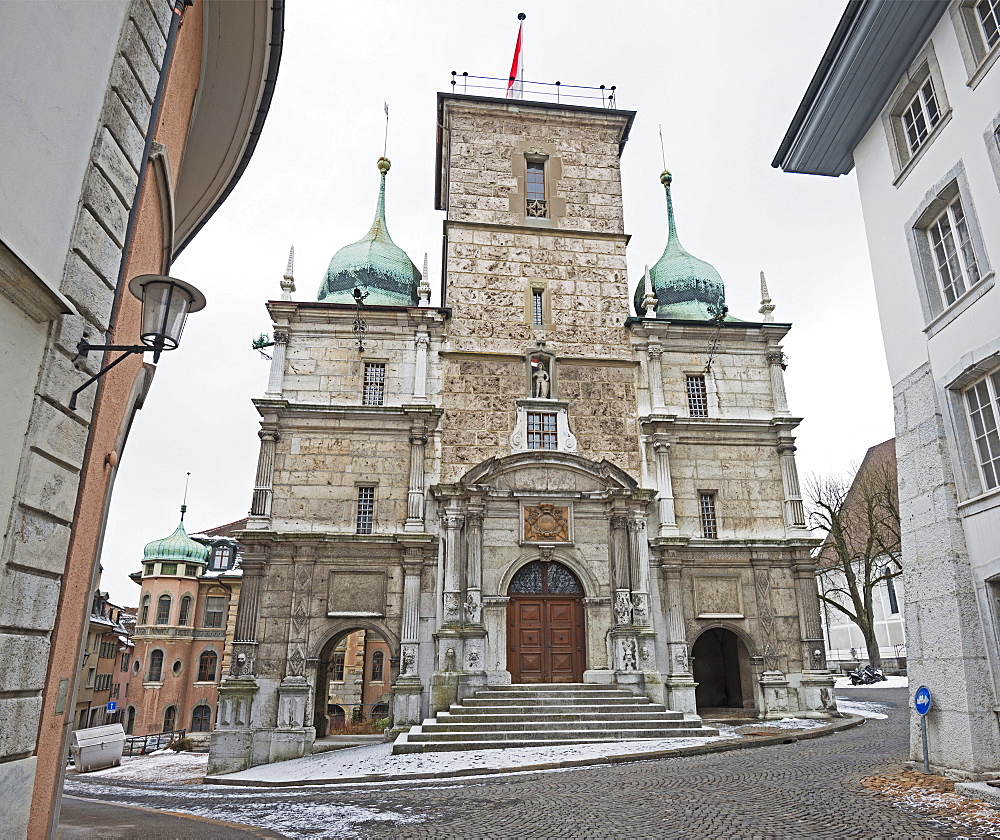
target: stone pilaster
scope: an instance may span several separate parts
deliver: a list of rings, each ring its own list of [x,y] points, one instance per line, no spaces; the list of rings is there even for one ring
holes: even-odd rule
[[[419,330],[415,337],[415,363],[414,376],[413,399],[415,403],[422,404],[427,402],[426,387],[427,379],[429,336],[425,330]]]
[[[785,357],[781,349],[773,345],[767,352],[766,356],[769,368],[774,405],[774,413],[779,414],[788,414],[789,410],[783,376]]]
[[[661,364],[662,350],[658,338],[650,337],[647,347],[648,365],[648,374],[650,390],[651,409],[654,414],[661,413],[665,410]]]
[[[247,528],[259,530],[270,528],[271,507],[273,492],[273,473],[276,444],[278,437],[277,431],[273,429],[262,429],[258,434],[261,442],[251,508]]]
[[[656,478],[658,491],[657,497],[658,519],[658,537],[671,537],[680,535],[676,521],[675,506],[670,469],[670,461],[669,457],[670,443],[664,435],[655,435],[653,442]]]
[[[466,626],[479,627],[482,623],[482,560],[483,526],[484,515],[482,509],[470,509],[466,516],[466,596],[464,604],[465,622]]]
[[[275,329],[273,335],[272,357],[267,388],[264,398],[273,399],[279,399],[282,395],[286,353],[289,336],[288,331],[283,329]]]
[[[461,621],[462,608],[461,601],[461,530],[464,523],[464,517],[453,511],[448,511],[443,518],[444,529],[444,578],[443,601],[443,626],[458,626]]]
[[[825,646],[822,629],[814,562],[803,557],[793,568],[800,628],[803,664],[799,698],[799,707],[812,716],[825,717],[836,710],[836,701],[834,693],[834,676],[826,667],[824,650]]]
[[[788,435],[779,435],[778,451],[784,491],[784,513],[786,528],[805,532],[806,526],[805,515],[794,454],[795,450],[793,439]]]
[[[646,535],[646,524],[644,515],[628,520],[630,565],[630,575],[632,583],[632,606],[633,624],[642,627],[650,625],[649,592],[649,550]]]
[[[667,660],[664,670],[665,701],[669,708],[691,714],[696,713],[695,683],[691,672],[689,650],[686,638],[682,591],[682,570],[680,566],[664,563],[661,568],[661,584],[664,594],[663,598],[666,639]]]
[[[630,626],[632,621],[631,584],[630,580],[629,557],[628,518],[620,513],[613,513],[610,518],[610,531],[609,548],[612,573],[612,585],[614,592],[613,613],[613,626]]]
[[[424,512],[425,508],[424,485],[424,464],[427,439],[426,429],[422,421],[415,421],[409,437],[410,449],[409,480],[407,502],[407,518],[404,525],[404,530],[408,532],[421,532],[425,531]]]

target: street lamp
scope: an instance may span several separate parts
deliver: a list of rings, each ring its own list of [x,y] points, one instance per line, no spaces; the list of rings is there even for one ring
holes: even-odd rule
[[[114,350],[123,351],[121,355],[74,391],[69,402],[69,408],[75,411],[77,396],[130,354],[153,352],[153,363],[158,362],[161,352],[178,348],[188,314],[203,309],[206,304],[205,296],[192,285],[177,279],[160,275],[146,274],[134,277],[129,283],[128,288],[132,295],[142,302],[142,313],[140,335],[141,345],[92,345],[83,338],[77,345],[78,355],[86,357],[90,350],[110,351]]]

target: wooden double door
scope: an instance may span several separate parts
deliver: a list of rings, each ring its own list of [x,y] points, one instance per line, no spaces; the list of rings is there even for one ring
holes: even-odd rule
[[[585,666],[583,593],[574,575],[558,563],[536,563],[529,564],[513,580],[509,591],[507,639],[508,643],[508,667],[514,683],[582,683]]]

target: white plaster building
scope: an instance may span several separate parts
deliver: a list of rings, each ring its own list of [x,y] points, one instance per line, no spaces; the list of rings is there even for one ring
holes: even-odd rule
[[[784,390],[781,342],[790,325],[773,322],[770,299],[761,305],[762,321],[728,317],[719,272],[683,249],[676,233],[669,172],[660,177],[667,201],[666,248],[633,297],[627,280],[619,160],[635,114],[611,109],[439,94],[436,205],[446,213],[441,307],[431,307],[428,281],[387,235],[385,208],[386,159],[378,160],[383,184],[369,234],[335,253],[316,300],[292,301],[292,267],[282,282],[283,299],[267,303],[276,331],[268,393],[254,401],[262,417],[260,457],[248,529],[240,534],[244,574],[231,673],[223,683],[209,769],[219,773],[307,752],[326,708],[330,656],[346,635],[360,630],[375,632],[389,647],[395,729],[404,729],[489,685],[573,683],[616,685],[690,715],[708,709],[765,717],[828,714],[834,707],[831,676],[825,667],[810,533],[806,530],[794,459],[794,428]]]
[[[866,0],[849,4],[773,163],[786,171],[838,176],[856,168],[895,404],[898,473],[903,534],[902,559],[906,589],[908,666],[912,684],[929,686],[935,702],[929,716],[930,762],[937,769],[975,778],[1000,775],[1000,473],[1000,306],[992,264],[1000,258],[1000,89],[998,7],[992,0],[902,3]],[[911,730],[911,757],[921,755],[916,719]]]

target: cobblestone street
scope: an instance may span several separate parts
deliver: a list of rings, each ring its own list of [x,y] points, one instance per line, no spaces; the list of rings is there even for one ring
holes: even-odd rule
[[[871,840],[934,838],[991,838],[997,835],[943,821],[904,802],[879,795],[861,785],[861,778],[898,771],[906,757],[906,689],[859,690],[849,690],[851,699],[886,704],[888,717],[827,737],[781,745],[684,758],[654,760],[567,771],[517,774],[433,783],[389,784],[350,788],[250,789],[136,784],[121,786],[71,780],[65,791],[75,796],[190,813],[271,830],[289,837],[400,838],[726,838],[865,838]],[[66,798],[63,807],[64,821],[72,821],[76,802]],[[122,834],[93,834],[102,837],[126,837]],[[144,840],[153,840],[156,834],[143,833]]]

